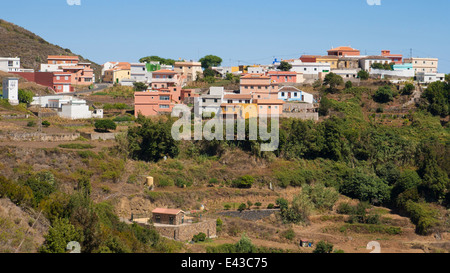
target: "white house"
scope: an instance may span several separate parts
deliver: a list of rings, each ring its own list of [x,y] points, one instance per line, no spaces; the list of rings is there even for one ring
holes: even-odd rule
[[[147,68],[145,63],[131,63],[130,66],[130,79],[124,79],[121,81],[121,85],[128,86],[133,86],[134,81],[135,82],[140,82],[148,84],[151,83],[152,79],[152,72],[147,71]]]
[[[445,81],[445,74],[443,73],[435,73],[420,72],[416,73],[416,80],[420,83],[431,83],[437,81]]]
[[[358,75],[358,71],[359,73],[360,69],[333,69],[332,72],[342,77],[344,81],[348,80],[357,79]]]
[[[212,67],[212,70],[214,70],[220,74],[221,74],[222,78],[225,78],[228,73],[232,73],[232,67]]]
[[[20,58],[16,57],[17,58],[1,57],[0,58],[0,70],[6,72],[19,72],[21,71],[20,66]]]
[[[360,68],[364,70],[369,72],[373,69],[371,67],[374,63],[389,64],[391,63],[391,59],[387,58],[388,57],[376,56],[366,56],[368,57],[361,58],[360,61]]]
[[[282,86],[278,91],[278,99],[286,101],[293,102],[314,103],[314,99],[312,94],[303,91],[299,89],[292,86]]]
[[[297,59],[292,62],[289,63],[293,66],[292,67],[290,71],[294,71],[299,73],[303,73],[305,75],[319,75],[319,73],[326,73],[330,72],[331,68],[329,63],[309,63],[303,62]]]
[[[222,87],[210,87],[209,94],[206,94],[196,98],[195,109],[194,110],[196,114],[201,115],[205,112],[213,112],[217,114],[220,110],[220,106],[223,101],[225,93],[224,88]]]
[[[3,93],[2,95],[3,99],[7,99],[10,104],[13,105],[17,105],[19,104],[18,95],[18,87],[19,83],[18,82],[18,78],[12,77],[8,77],[3,79]]]
[[[97,109],[93,111],[89,111],[89,105],[87,105],[85,100],[71,100],[70,102],[63,104],[61,104],[61,107],[58,112],[58,116],[65,118],[72,119],[80,119],[99,118],[103,118],[103,110],[101,109]]]

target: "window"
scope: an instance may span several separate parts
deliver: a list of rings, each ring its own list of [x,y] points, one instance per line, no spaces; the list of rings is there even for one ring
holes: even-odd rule
[[[65,76],[65,80],[68,80],[70,78],[67,76]]]
[[[261,86],[258,86],[258,89],[261,89]]]
[[[249,87],[252,89],[254,89],[254,86]]]
[[[245,100],[245,103],[250,103],[250,100]]]
[[[160,100],[166,101],[170,100],[170,96],[160,96]]]
[[[232,100],[229,100],[226,102],[231,103],[232,103]]]
[[[214,102],[217,103],[217,99],[214,99]]]
[[[169,105],[162,104],[158,107],[162,109],[166,109],[170,108]]]
[[[60,80],[60,76],[57,76],[56,79],[59,80]]]
[[[156,217],[155,215],[155,221],[156,223],[160,223],[161,222],[161,218],[158,214]]]
[[[8,61],[8,66],[11,67],[13,66],[13,61]]]
[[[285,95],[285,93],[283,92],[281,92],[281,96],[284,97]]]
[[[206,100],[207,99],[202,99],[202,103],[203,101],[205,104]]]
[[[242,103],[242,100],[239,100],[239,103]]]
[[[294,92],[294,97],[297,97],[297,92]]]

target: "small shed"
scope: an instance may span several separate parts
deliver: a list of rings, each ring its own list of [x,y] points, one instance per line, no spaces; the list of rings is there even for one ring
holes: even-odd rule
[[[185,212],[180,209],[155,208],[152,212],[152,217],[153,223],[158,224],[179,225],[184,223],[185,217]]]
[[[312,247],[313,243],[311,240],[303,238],[303,239],[300,240],[299,246],[302,247]]]

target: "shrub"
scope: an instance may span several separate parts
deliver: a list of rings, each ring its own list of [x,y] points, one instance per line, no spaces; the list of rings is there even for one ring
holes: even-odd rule
[[[314,205],[317,209],[326,210],[326,209],[331,210],[335,203],[338,199],[339,198],[339,194],[333,189],[335,188],[327,188],[321,184],[313,186],[306,185],[303,189],[303,190],[309,197]]]
[[[348,89],[352,88],[353,86],[352,82],[351,81],[347,81],[345,84],[345,88]]]
[[[393,100],[393,92],[391,88],[392,87],[386,86],[382,87],[380,87],[376,92],[373,97],[374,101],[381,103],[385,103],[389,102]]]
[[[27,105],[31,103],[33,99],[33,95],[34,95],[32,91],[19,89],[18,92],[18,98],[19,102],[27,104]]]
[[[241,177],[232,181],[232,186],[238,188],[251,188],[252,185],[254,181],[254,179],[252,176],[248,175],[245,175]]]
[[[67,144],[59,144],[58,147],[69,149],[88,149],[95,148],[95,146],[89,144],[77,143],[69,143]]]
[[[30,121],[27,123],[27,127],[32,127],[36,126],[36,122],[34,121]]]
[[[241,212],[246,209],[246,205],[243,203],[241,203],[238,208],[238,211]]]
[[[416,226],[416,232],[421,235],[428,235],[432,230],[432,228],[436,226],[439,222],[437,219],[439,215],[439,210],[432,208],[430,204],[424,203],[417,203],[410,200],[406,202],[406,210],[409,215],[411,220]]]
[[[267,209],[274,209],[274,205],[275,204],[272,203],[268,204]]]
[[[166,177],[162,177],[158,179],[158,186],[161,187],[165,187],[172,186],[174,185],[174,181],[171,179]]]
[[[406,83],[402,90],[402,95],[411,95],[413,92],[415,88],[413,84],[411,83]]]
[[[206,234],[202,232],[199,233],[193,236],[192,241],[197,242],[202,242],[206,240]]]
[[[110,130],[115,130],[117,126],[114,121],[107,119],[100,119],[102,120],[97,120],[94,125],[96,129],[97,130],[103,132],[107,132]]]
[[[45,120],[44,121],[43,120],[41,124],[43,125],[41,126],[48,127],[51,125],[49,121]]]
[[[336,211],[340,214],[344,214],[348,215],[353,213],[355,209],[354,208],[354,207],[349,204],[350,203],[344,202],[339,204]]]
[[[281,234],[282,237],[287,239],[289,240],[293,240],[296,236],[296,235],[293,229],[291,228],[285,231]]]
[[[213,186],[218,184],[219,183],[218,179],[214,178],[211,178],[208,183],[210,185],[208,186]]]
[[[322,240],[318,242],[314,250],[313,249],[313,253],[331,253],[333,250],[333,244],[326,242]]]
[[[225,204],[224,207],[225,210],[229,210],[231,207],[231,205],[229,204]]]
[[[261,207],[262,205],[262,203],[260,202],[256,202],[255,205],[257,208]]]

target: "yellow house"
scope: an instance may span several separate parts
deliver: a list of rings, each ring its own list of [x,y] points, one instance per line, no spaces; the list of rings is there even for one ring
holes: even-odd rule
[[[337,56],[320,56],[316,57],[316,63],[329,63],[331,69],[337,69],[338,67],[338,63],[339,57]]]
[[[131,78],[131,68],[129,63],[121,62],[119,62],[114,65],[111,69],[105,70],[103,78],[103,82],[114,83],[120,83],[122,80]]]
[[[253,103],[248,104],[238,103],[225,103],[221,104],[222,113],[225,117],[231,115],[238,117],[247,119],[251,118],[255,118],[258,116],[257,105],[258,104],[251,104]]]

